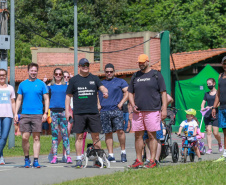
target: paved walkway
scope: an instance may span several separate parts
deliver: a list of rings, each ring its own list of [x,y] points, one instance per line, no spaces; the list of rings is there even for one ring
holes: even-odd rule
[[[67,164],[63,163],[53,164],[48,163],[47,156],[45,155],[40,156],[39,161],[42,166],[41,170],[32,168],[27,169],[23,168],[24,162],[24,158],[22,157],[5,158],[6,165],[0,166],[0,178],[1,184],[8,185],[16,184],[19,185],[25,185],[48,184],[59,183],[64,181],[71,180],[79,178],[96,176],[97,175],[101,175],[113,173],[117,171],[123,171],[127,165],[132,164],[135,158],[134,135],[134,133],[126,134],[127,137],[126,144],[127,157],[128,161],[129,162],[125,163],[118,162],[120,161],[120,148],[116,148],[114,151],[117,162],[115,163],[111,163],[111,169],[100,169],[91,167],[92,163],[91,161],[86,169],[74,169],[75,161],[75,154],[72,155],[73,164]],[[213,143],[213,155],[202,155],[203,160],[211,160],[216,159],[223,154],[218,153],[218,146],[214,138]],[[171,153],[161,164],[161,166],[170,165],[176,165],[172,162]],[[173,141],[176,142],[181,146],[181,139],[173,135]],[[118,141],[115,134],[115,141]],[[59,159],[61,156],[59,153]],[[195,160],[197,162],[197,156]],[[179,162],[175,164],[180,164]]]

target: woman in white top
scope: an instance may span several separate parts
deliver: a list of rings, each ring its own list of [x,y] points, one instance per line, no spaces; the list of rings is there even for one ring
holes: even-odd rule
[[[0,112],[0,155],[0,165],[4,165],[5,163],[3,156],[3,150],[6,144],[6,143],[11,126],[14,113],[15,113],[15,93],[14,88],[10,85],[6,84],[7,72],[5,69],[0,69]]]

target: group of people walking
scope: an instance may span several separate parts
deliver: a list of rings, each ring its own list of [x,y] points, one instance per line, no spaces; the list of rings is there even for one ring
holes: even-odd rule
[[[0,164],[5,164],[3,156],[3,152],[12,122],[13,117],[16,124],[18,121],[18,110],[22,104],[22,112],[20,118],[20,130],[22,134],[22,143],[25,159],[25,168],[31,167],[31,160],[29,154],[29,138],[32,132],[34,154],[33,167],[37,168],[41,167],[38,160],[40,148],[40,134],[42,131],[42,122],[46,121],[49,108],[50,110],[52,137],[52,148],[48,157],[51,164],[55,164],[59,161],[57,155],[59,142],[63,139],[63,145],[64,151],[62,161],[71,164],[69,135],[72,130],[76,135],[75,148],[76,146],[76,168],[82,168],[82,158],[84,133],[90,133],[96,150],[101,148],[101,143],[99,139],[99,133],[102,131],[105,135],[105,140],[108,151],[108,160],[111,162],[116,162],[113,150],[113,133],[116,132],[120,143],[121,151],[121,162],[127,162],[125,145],[126,139],[122,107],[129,100],[133,112],[132,129],[135,133],[135,141],[136,159],[134,163],[127,167],[134,168],[142,167],[151,168],[156,167],[156,154],[158,157],[158,144],[156,136],[156,132],[161,130],[161,120],[165,119],[167,115],[167,107],[168,101],[164,79],[160,72],[151,69],[147,55],[141,54],[138,58],[137,63],[140,69],[132,76],[129,86],[125,80],[115,77],[115,69],[113,64],[109,63],[104,68],[106,79],[102,81],[96,76],[89,72],[89,61],[85,58],[81,59],[78,65],[80,73],[74,77],[70,77],[69,73],[57,67],[53,72],[53,78],[49,85],[37,78],[39,65],[31,62],[28,66],[28,79],[20,83],[17,93],[18,95],[15,103],[15,93],[13,87],[6,84],[7,70],[0,69],[0,159]],[[219,144],[219,150],[223,150],[216,120],[217,112],[219,117],[219,127],[224,129],[224,142],[226,142],[226,82],[226,56],[221,60],[224,71],[219,78],[218,92],[215,88],[216,83],[213,78],[206,81],[211,92],[206,93],[201,106],[202,110],[212,108],[209,117],[205,118],[208,145],[209,149],[207,153],[212,154],[211,141],[211,131],[213,126],[213,132]],[[150,150],[150,156],[147,162],[143,165],[142,158],[142,152],[144,143],[143,137],[145,130],[148,137],[148,147]],[[223,155],[218,161],[222,161],[226,159],[226,149],[225,147]],[[209,107],[204,107],[207,101]],[[97,160],[95,166],[100,166]],[[219,105],[219,112],[216,111]]]

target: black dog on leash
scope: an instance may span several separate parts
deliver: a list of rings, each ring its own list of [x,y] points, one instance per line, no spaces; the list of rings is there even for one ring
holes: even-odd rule
[[[92,160],[93,162],[93,166],[95,163],[97,159],[101,164],[101,167],[99,168],[103,168],[103,163],[105,160],[107,164],[107,168],[110,168],[110,163],[107,158],[106,155],[105,151],[102,149],[95,149],[93,144],[89,144],[88,143],[86,152],[85,154],[85,158],[84,156],[86,163],[84,167],[85,169],[88,163],[88,160]]]

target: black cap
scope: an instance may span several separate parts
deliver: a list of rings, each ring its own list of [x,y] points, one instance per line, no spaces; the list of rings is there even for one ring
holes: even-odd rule
[[[84,65],[85,63],[89,63],[89,62],[86,58],[82,58],[81,60],[80,58],[79,65]]]
[[[108,68],[112,68],[114,71],[114,65],[110,63],[109,63],[105,65],[105,69]]]

